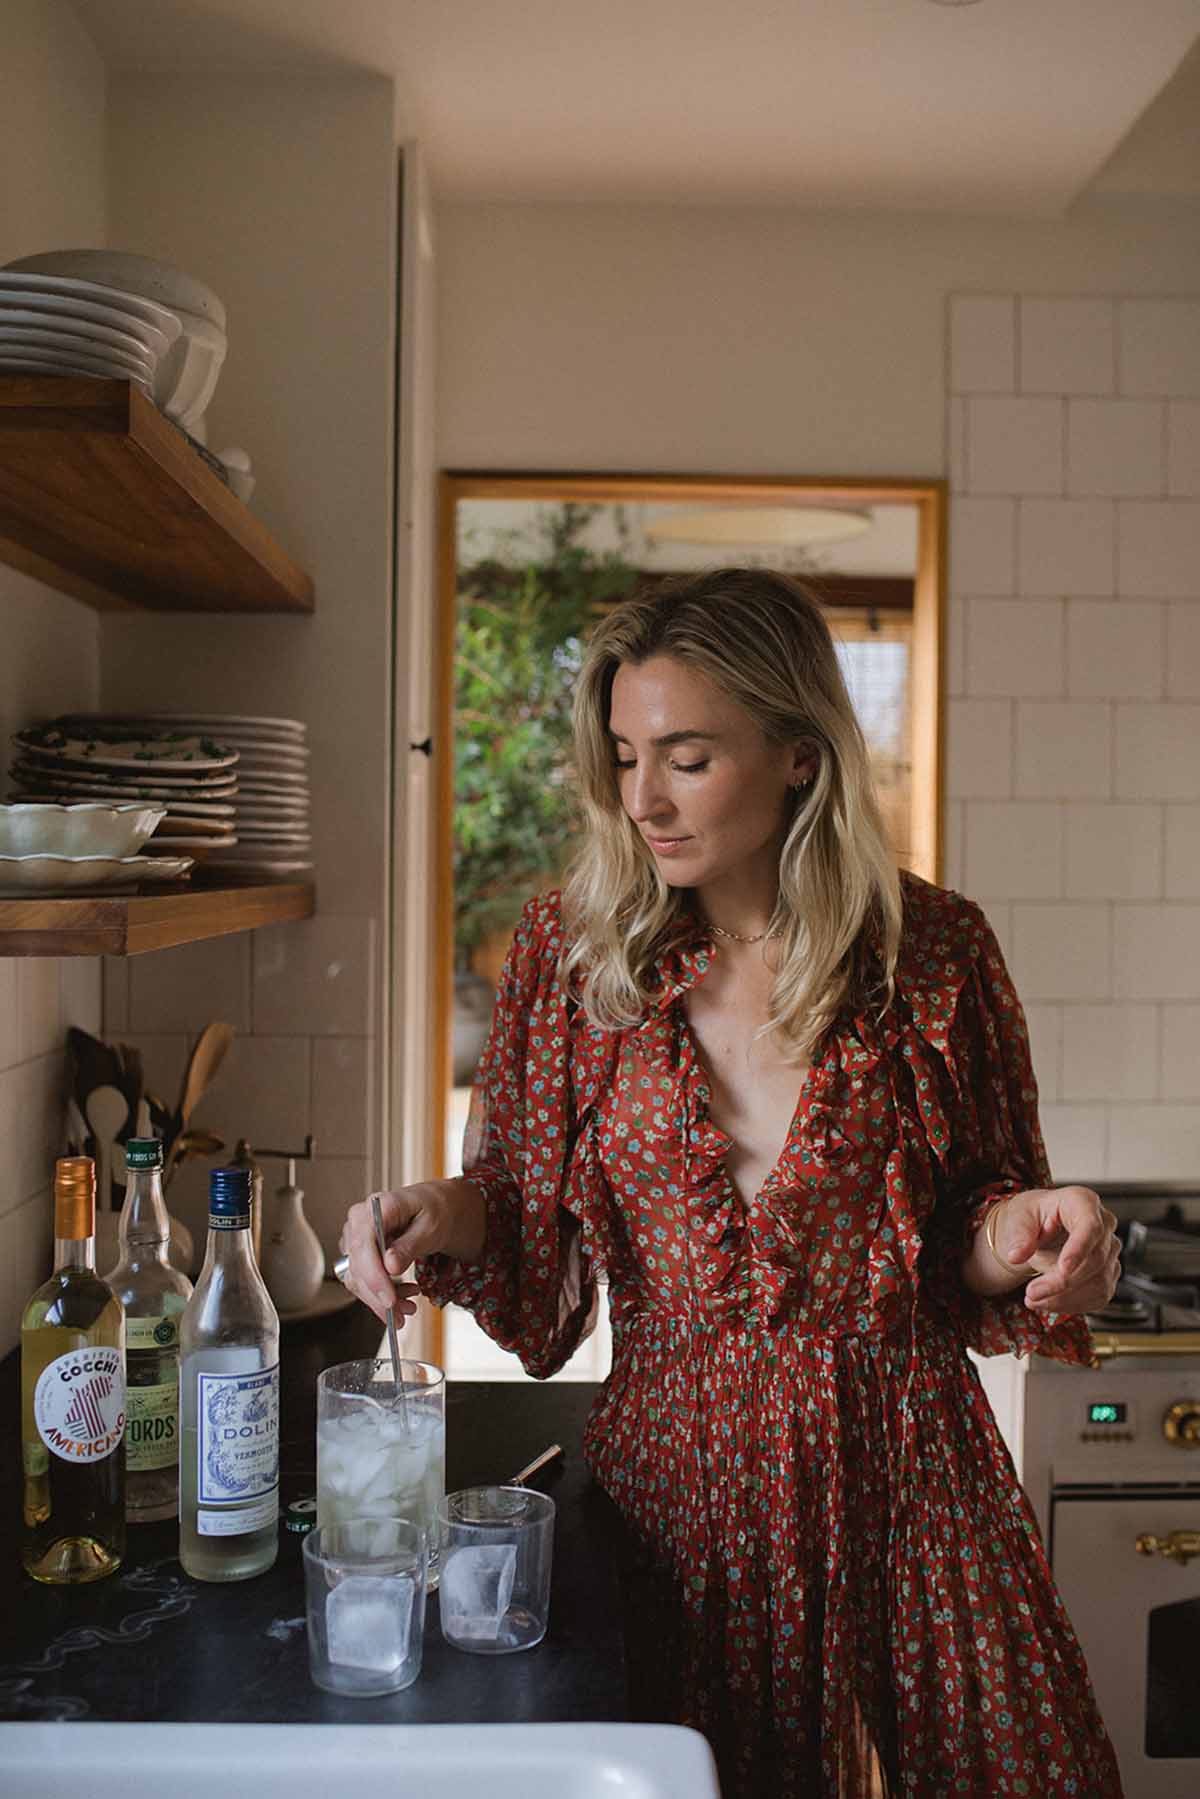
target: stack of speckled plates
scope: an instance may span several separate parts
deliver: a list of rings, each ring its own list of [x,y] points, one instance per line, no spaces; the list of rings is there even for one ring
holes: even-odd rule
[[[221,799],[206,803],[227,805],[230,836],[210,844],[202,857],[206,867],[225,866],[255,873],[302,874],[312,871],[309,782],[309,751],[304,723],[293,719],[247,715],[217,714],[152,713],[92,718],[92,727],[147,733],[169,733],[184,740],[214,741],[236,760],[235,779]]]
[[[16,733],[17,755],[10,768],[13,800],[55,802],[143,800],[163,807],[166,814],[147,846],[148,851],[185,850],[198,860],[238,845],[233,801],[237,791],[238,751],[206,732],[75,715]]]

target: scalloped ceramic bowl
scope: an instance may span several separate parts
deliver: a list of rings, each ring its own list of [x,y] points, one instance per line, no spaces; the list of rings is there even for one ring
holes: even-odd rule
[[[134,802],[56,804],[45,802],[20,802],[0,805],[0,858],[41,856],[125,858],[139,851],[166,815],[166,808]]]
[[[0,894],[11,896],[27,893],[57,894],[82,889],[105,889],[184,879],[193,865],[194,858],[139,855],[117,858],[98,856],[29,855],[20,857],[0,856]]]

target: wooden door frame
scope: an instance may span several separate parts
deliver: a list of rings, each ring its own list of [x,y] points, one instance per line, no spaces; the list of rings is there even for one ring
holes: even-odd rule
[[[806,503],[912,505],[918,512],[917,570],[914,582],[912,656],[913,792],[926,797],[914,810],[911,865],[930,880],[939,881],[943,864],[944,690],[948,484],[943,478],[669,475],[658,473],[586,473],[443,470],[438,481],[435,703],[434,741],[443,751],[437,756],[435,905],[432,1043],[434,1068],[443,1074],[431,1083],[431,1131],[436,1175],[443,1173],[446,1106],[452,1071],[450,1022],[453,1008],[453,907],[452,903],[454,687],[454,653],[457,606],[457,505],[463,499],[490,499],[592,503],[714,502],[762,506],[800,498]],[[441,1314],[437,1315],[433,1359],[441,1361]]]

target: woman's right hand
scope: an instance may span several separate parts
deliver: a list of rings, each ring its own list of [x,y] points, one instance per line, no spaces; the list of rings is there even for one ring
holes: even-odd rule
[[[342,1252],[349,1256],[350,1267],[343,1283],[383,1321],[394,1303],[398,1326],[416,1312],[417,1284],[400,1280],[415,1258],[436,1253],[442,1248],[447,1228],[446,1206],[437,1181],[416,1183],[394,1192],[381,1192],[349,1208],[339,1241]],[[387,1252],[382,1262],[377,1252],[370,1199],[378,1196]]]

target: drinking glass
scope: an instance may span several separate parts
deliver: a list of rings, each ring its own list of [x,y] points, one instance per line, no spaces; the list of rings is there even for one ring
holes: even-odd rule
[[[415,1681],[421,1669],[426,1593],[427,1538],[423,1529],[404,1519],[371,1517],[314,1528],[303,1540],[310,1670],[314,1683],[328,1691],[351,1697],[377,1696],[401,1691]]]
[[[440,1616],[444,1639],[454,1647],[480,1654],[502,1654],[532,1647],[541,1641],[547,1628],[555,1507],[552,1499],[536,1490],[513,1486],[467,1488],[446,1496],[437,1507],[441,1545]]]
[[[444,1415],[445,1375],[433,1364],[407,1360],[399,1363],[405,1403],[396,1399],[390,1357],[347,1362],[325,1369],[318,1377],[317,1458],[317,1519],[319,1527],[360,1518],[405,1518],[425,1530],[429,1549],[426,1584],[431,1592],[439,1582],[435,1507],[444,1492]]]

